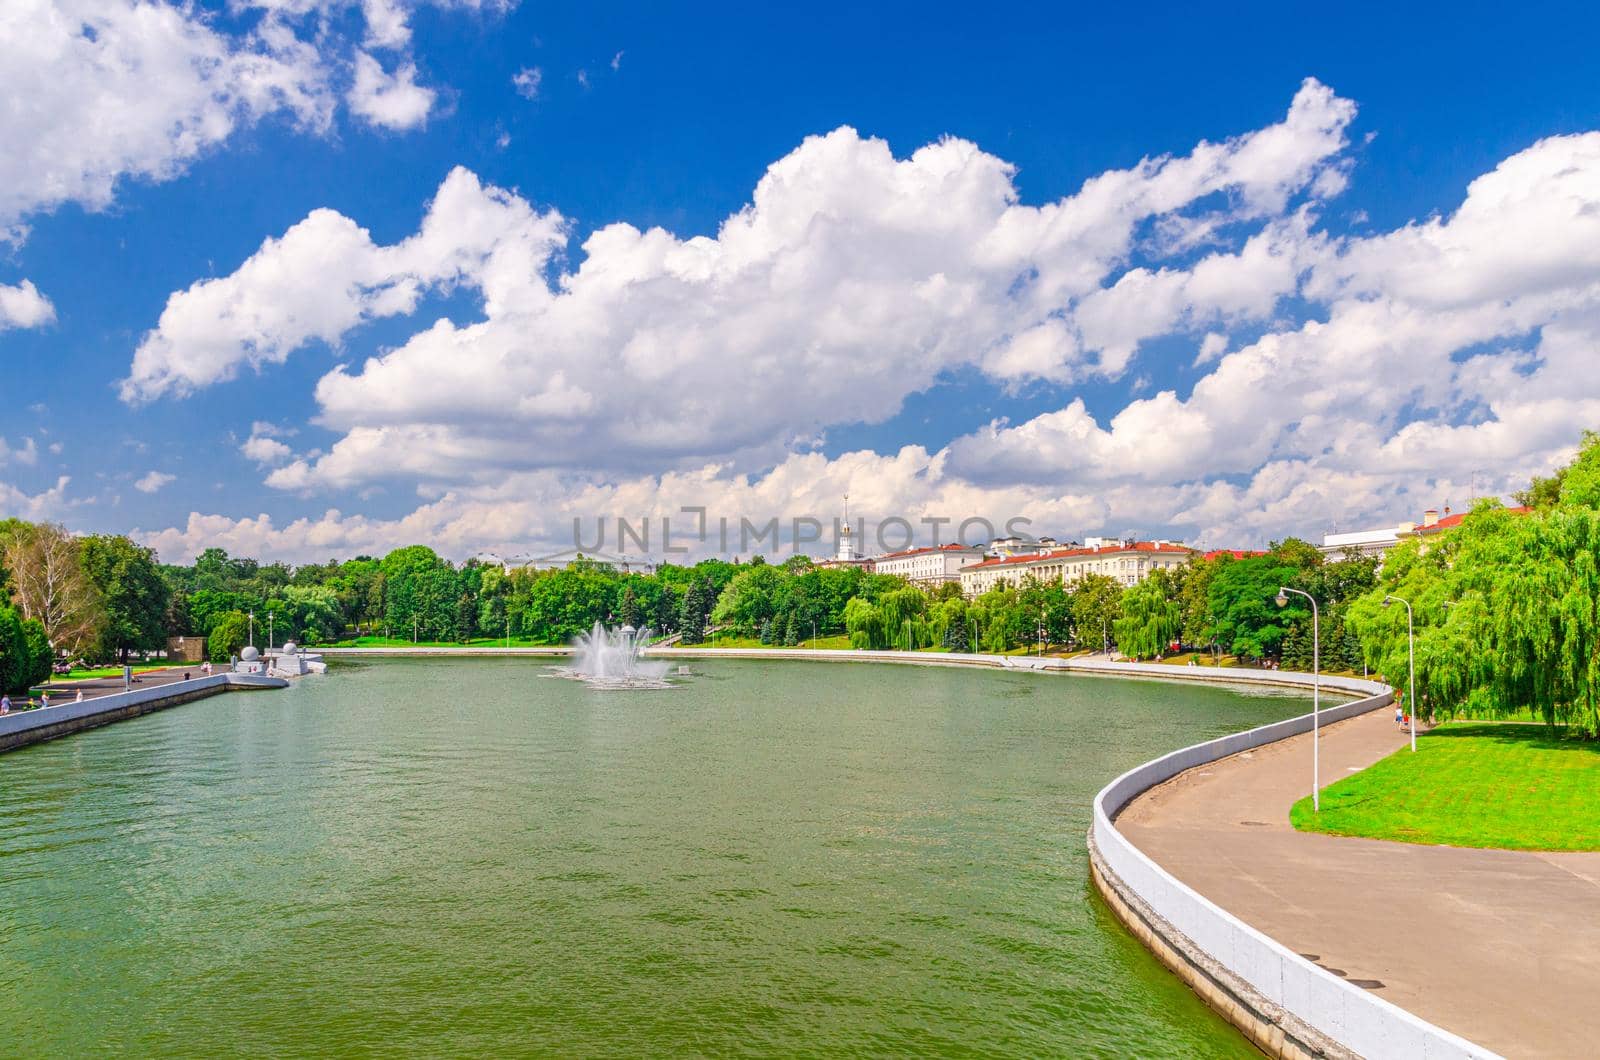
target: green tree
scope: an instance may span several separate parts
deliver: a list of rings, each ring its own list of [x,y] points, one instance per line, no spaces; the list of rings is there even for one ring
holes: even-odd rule
[[[1209,593],[1212,580],[1225,565],[1234,561],[1235,557],[1230,553],[1223,552],[1210,560],[1195,557],[1187,564],[1179,595],[1182,620],[1181,640],[1188,645],[1199,648],[1213,645],[1217,638],[1211,618]]]
[[[77,539],[57,524],[24,524],[12,519],[5,533],[0,535],[0,562],[11,571],[11,597],[23,619],[39,619],[47,632],[48,639],[57,649],[74,657],[92,649],[99,642],[105,608],[83,565],[83,551]]]
[[[637,629],[643,624],[641,607],[634,586],[630,583],[624,589],[619,608],[619,616],[622,624]]]
[[[232,611],[218,617],[207,639],[207,649],[211,661],[217,663],[226,663],[233,657],[237,655],[247,642],[248,630],[248,618],[243,612]]]
[[[1110,576],[1089,574],[1073,582],[1069,590],[1069,601],[1076,643],[1081,647],[1099,651],[1105,641],[1110,639],[1121,612],[1123,586]]]
[[[958,653],[964,653],[970,650],[966,617],[964,613],[945,626],[940,645],[946,651]]]
[[[300,585],[290,584],[282,589],[282,597],[267,602],[268,609],[274,611],[274,620],[284,639],[296,639],[302,644],[324,643],[334,638],[342,628],[343,617],[336,592],[326,585]]]
[[[679,627],[682,633],[682,641],[687,644],[696,644],[705,642],[707,618],[714,601],[714,594],[709,581],[697,576],[689,584],[684,596]]]
[[[1600,511],[1588,503],[1581,489],[1564,487],[1555,507],[1526,516],[1513,515],[1492,501],[1480,502],[1458,526],[1432,538],[1410,540],[1387,555],[1379,586],[1349,605],[1347,621],[1360,636],[1367,663],[1393,685],[1405,687],[1408,657],[1405,608],[1382,606],[1386,594],[1410,601],[1415,612],[1417,702],[1410,706],[1423,718],[1463,711],[1492,716],[1531,710],[1546,720],[1592,736],[1600,732],[1600,534]],[[1597,442],[1590,439],[1576,464],[1585,465],[1596,457]],[[1569,470],[1563,481],[1581,484],[1583,478]]]
[[[1286,669],[1303,672],[1311,671],[1315,661],[1312,648],[1311,624],[1310,619],[1293,621],[1289,624],[1281,642],[1281,665]]]
[[[469,642],[475,633],[479,611],[478,601],[472,594],[464,592],[457,599],[456,612],[454,618],[455,635],[459,642],[464,644]]]
[[[24,619],[21,624],[25,653],[25,664],[24,683],[29,687],[46,681],[53,673],[54,655],[44,624],[36,619]]]
[[[1209,622],[1224,650],[1239,655],[1255,658],[1275,658],[1290,623],[1300,620],[1310,621],[1310,610],[1303,597],[1291,596],[1288,606],[1280,608],[1274,602],[1281,586],[1293,586],[1300,570],[1269,554],[1234,561],[1221,567],[1213,577],[1208,588]]]
[[[153,551],[138,545],[125,536],[100,535],[83,538],[81,542],[84,569],[103,601],[104,617],[101,638],[101,653],[124,661],[130,650],[156,650],[164,647],[167,634],[165,626],[170,590],[162,577]]]
[[[754,634],[764,621],[771,619],[778,613],[784,603],[789,577],[782,568],[763,564],[748,567],[733,576],[717,598],[713,618],[716,623],[744,634]]]
[[[1558,498],[1558,505],[1569,508],[1600,508],[1600,434],[1585,430],[1577,457],[1561,474]]]
[[[8,606],[0,606],[0,693],[26,692],[30,683],[29,679],[32,669],[32,658],[23,627],[23,622],[15,609]]]
[[[882,616],[875,606],[862,597],[852,597],[846,604],[844,610],[844,621],[852,649],[863,650],[878,650],[885,646]]]
[[[1316,547],[1301,539],[1291,537],[1271,544],[1267,556],[1281,564],[1293,567],[1303,572],[1315,570],[1323,564],[1325,558]]]
[[[1136,659],[1157,657],[1166,653],[1171,643],[1179,639],[1182,628],[1182,607],[1174,595],[1176,587],[1165,571],[1157,570],[1137,584],[1125,590],[1121,599],[1121,616],[1116,619],[1114,627],[1118,649],[1122,654]]]

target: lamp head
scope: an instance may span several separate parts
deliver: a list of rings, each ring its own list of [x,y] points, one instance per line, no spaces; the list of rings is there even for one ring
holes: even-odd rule
[[[1286,606],[1288,602],[1287,592],[1281,588],[1275,599],[1276,605],[1281,608]]]
[[[1391,596],[1386,596],[1382,602],[1382,606],[1386,608],[1390,607],[1394,602],[1394,598]]]

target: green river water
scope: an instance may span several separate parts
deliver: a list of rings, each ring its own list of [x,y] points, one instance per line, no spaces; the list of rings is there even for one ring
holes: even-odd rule
[[[0,756],[0,1053],[7,1056],[307,1054],[1249,1056],[1252,1050],[1118,926],[1090,886],[1084,840],[1093,793],[1120,771],[1169,749],[1296,712],[1298,699],[1162,683],[891,665],[709,661],[672,691],[607,692],[548,677],[537,660],[395,660],[344,665],[279,692],[228,694]]]

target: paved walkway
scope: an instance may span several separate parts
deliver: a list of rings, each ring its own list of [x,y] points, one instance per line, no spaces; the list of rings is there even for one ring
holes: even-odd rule
[[[53,706],[73,701],[78,690],[82,689],[86,700],[125,691],[123,679],[120,673],[112,677],[88,678],[79,680],[53,679],[44,687],[49,693]],[[135,682],[131,688],[137,689],[170,683],[183,680],[186,671],[192,677],[202,676],[201,665],[197,663],[185,670],[181,668],[166,668],[142,673],[135,667]],[[214,673],[226,670],[226,665],[219,667],[214,666]],[[20,698],[25,703],[27,697],[13,697],[14,703]]]
[[[1301,736],[1187,772],[1137,798],[1115,821],[1119,830],[1164,868],[1214,902],[1301,954],[1456,1034],[1508,1056],[1592,1057],[1600,1053],[1600,853],[1536,853],[1423,846],[1299,833],[1288,824],[1289,807],[1310,790],[1311,737]],[[1322,774],[1326,785],[1404,745],[1389,711],[1381,710],[1323,729]]]

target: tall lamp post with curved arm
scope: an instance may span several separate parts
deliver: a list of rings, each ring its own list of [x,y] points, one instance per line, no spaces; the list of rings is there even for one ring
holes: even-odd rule
[[[1320,644],[1319,613],[1316,600],[1306,591],[1281,586],[1275,600],[1279,608],[1287,606],[1289,594],[1305,597],[1311,604],[1313,612],[1313,674],[1314,678],[1313,725],[1313,807],[1315,813],[1320,813]]]
[[[1408,600],[1387,594],[1382,605],[1388,607],[1395,603],[1404,604],[1407,614],[1408,638],[1408,657],[1409,687],[1407,704],[1410,720],[1410,748],[1413,753],[1416,749],[1416,733],[1417,705],[1415,695],[1414,621],[1412,605]]]

